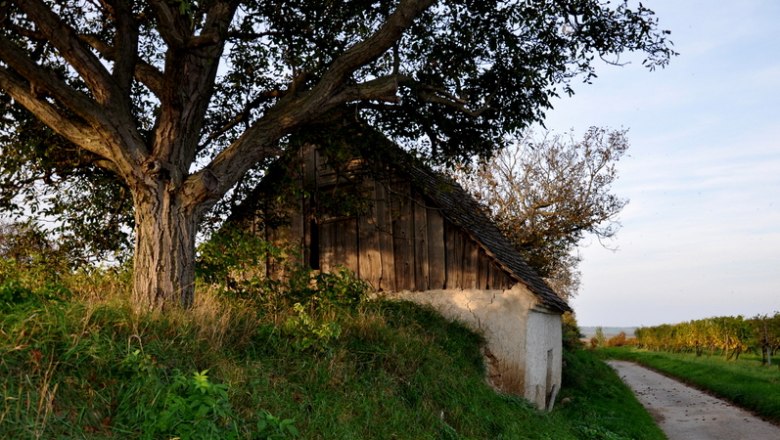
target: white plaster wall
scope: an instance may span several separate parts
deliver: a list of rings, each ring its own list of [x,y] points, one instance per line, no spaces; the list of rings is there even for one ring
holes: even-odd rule
[[[413,292],[407,291],[388,293],[387,297],[410,300],[418,303],[431,305],[445,316],[463,322],[483,334],[486,339],[486,357],[490,382],[502,391],[519,395],[526,395],[525,379],[530,375],[526,371],[526,336],[529,312],[538,303],[538,299],[520,283],[508,290],[479,290],[475,289],[459,290],[454,289],[421,291]]]
[[[554,313],[547,313],[533,309],[528,316],[527,322],[526,339],[525,398],[534,403],[538,408],[550,410],[561,387],[562,353],[562,338],[561,315]]]

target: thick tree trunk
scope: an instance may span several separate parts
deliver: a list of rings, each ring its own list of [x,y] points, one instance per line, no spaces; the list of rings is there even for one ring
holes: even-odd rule
[[[194,282],[195,238],[198,221],[197,214],[183,204],[175,191],[168,192],[161,184],[159,190],[135,195],[135,218],[136,222],[133,285],[133,304],[140,309],[161,309],[175,306],[190,307],[194,298]]]

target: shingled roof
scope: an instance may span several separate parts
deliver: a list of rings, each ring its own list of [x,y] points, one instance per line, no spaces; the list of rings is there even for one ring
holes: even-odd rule
[[[400,177],[405,177],[438,208],[443,216],[455,225],[461,228],[484,249],[487,254],[513,278],[524,285],[537,296],[545,307],[561,312],[572,311],[567,302],[557,295],[541,277],[526,263],[524,259],[497,227],[487,216],[478,202],[455,181],[435,171],[403,150],[397,145],[382,135],[373,131],[363,131],[361,135],[357,147],[369,166],[380,175],[389,171]]]

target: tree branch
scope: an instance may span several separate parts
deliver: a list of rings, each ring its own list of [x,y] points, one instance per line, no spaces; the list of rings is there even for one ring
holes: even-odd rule
[[[344,83],[349,76],[358,68],[376,59],[393,47],[406,29],[413,24],[415,18],[431,6],[436,0],[402,0],[396,10],[389,16],[387,20],[376,32],[366,39],[354,45],[347,50],[333,62],[317,85],[312,90],[312,96],[319,101],[318,104],[326,102]]]
[[[16,75],[4,68],[0,68],[0,88],[6,92],[15,100],[60,135],[64,137],[74,144],[79,146],[92,153],[104,158],[110,157],[110,153],[102,142],[99,134],[88,125],[67,117],[53,105],[39,98],[35,92],[35,88]]]
[[[140,82],[147,86],[152,93],[159,97],[163,91],[163,74],[156,68],[150,64],[142,60],[136,60],[134,67],[134,77]],[[116,61],[116,49],[103,41],[91,35],[80,35],[79,38],[101,54],[108,61]]]
[[[392,47],[418,16],[433,4],[436,0],[402,0],[397,8],[377,31],[367,38],[351,47],[333,61],[320,80],[311,90],[300,95],[289,94],[270,110],[231,145],[216,156],[208,166],[188,179],[188,194],[192,203],[204,203],[208,200],[216,200],[237,182],[248,169],[262,159],[279,153],[278,141],[295,128],[312,120],[344,102],[333,97],[341,91],[344,84],[356,69],[376,59]],[[353,94],[348,91],[341,97],[346,100]],[[380,83],[385,87],[389,83]]]
[[[352,86],[344,88],[340,93],[336,95],[329,101],[329,105],[333,106],[359,100],[375,100],[396,103],[400,101],[397,95],[398,86],[401,84],[414,82],[412,78],[404,75],[397,75],[395,74],[382,77]]]
[[[45,41],[46,39],[42,33],[18,25],[15,23],[8,21],[3,23],[3,27],[9,30],[13,33],[24,37],[37,42]]]
[[[90,124],[102,124],[101,110],[86,96],[74,90],[50,72],[42,68],[31,60],[13,43],[0,35],[0,58],[11,68],[26,79],[31,96],[39,100],[38,93],[45,91]]]
[[[477,109],[471,109],[467,107],[467,102],[452,95],[440,89],[426,88],[419,93],[420,98],[429,103],[444,105],[474,118],[478,117],[486,111],[490,109],[490,104],[493,99],[493,95],[488,96],[484,105]]]
[[[216,131],[211,134],[201,146],[203,148],[242,122],[248,122],[251,111],[255,109],[265,102],[284,96],[288,92],[273,90],[262,93],[258,96],[246,104],[242,110]]]
[[[277,31],[259,32],[248,32],[236,31],[232,31],[228,33],[227,38],[230,40],[238,40],[242,41],[255,40],[268,36],[280,36],[283,34]]]
[[[129,114],[123,112],[112,107],[112,111],[99,105],[92,99],[69,86],[48,70],[29,59],[26,54],[13,43],[0,35],[0,59],[11,68],[5,70],[8,87],[13,87],[20,98],[24,98],[24,106],[35,114],[40,114],[42,121],[44,116],[54,124],[59,124],[59,131],[75,144],[115,162],[116,167],[124,172],[126,177],[132,175],[133,166],[142,162],[145,154],[143,142]],[[101,147],[97,145],[98,140],[91,136],[82,138],[66,130],[74,124],[67,125],[64,121],[65,117],[41,96],[45,91],[64,108],[81,118],[89,129],[84,129],[89,133],[100,132]],[[24,86],[29,91],[23,95],[19,94]],[[14,75],[11,70],[23,77],[24,82]]]
[[[74,29],[62,22],[57,15],[52,12],[50,8],[40,0],[16,0],[17,5],[26,13],[31,20],[35,22],[41,34],[57,48],[59,53],[79,74],[86,83],[95,97],[98,103],[105,104],[116,94],[111,77],[98,58],[93,55],[82,43]]]
[[[138,25],[133,17],[131,4],[126,0],[105,0],[112,8],[111,12],[116,22],[115,40],[114,45],[116,49],[116,54],[113,69],[113,76],[121,92],[123,97],[129,97],[132,82],[135,72],[135,67],[138,57]]]
[[[161,110],[154,136],[153,147],[153,154],[162,161],[179,164],[182,175],[188,173],[190,165],[195,159],[202,127],[208,107],[221,57],[223,52],[228,29],[237,8],[237,2],[213,1],[209,5],[202,31],[203,40],[186,38],[181,44],[187,50],[174,50],[169,48],[160,96]],[[161,11],[167,13],[171,12],[167,3],[155,1]],[[197,47],[188,47],[190,41],[194,41]],[[181,82],[186,77],[188,81]]]
[[[172,49],[180,48],[184,46],[188,36],[186,29],[186,25],[181,18],[181,14],[170,6],[166,0],[147,0],[152,8],[159,23],[157,28],[166,44]]]

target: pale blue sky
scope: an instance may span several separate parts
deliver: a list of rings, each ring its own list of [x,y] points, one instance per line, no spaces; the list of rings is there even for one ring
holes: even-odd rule
[[[548,114],[546,127],[560,132],[573,128],[579,137],[590,125],[629,129],[630,155],[619,164],[620,178],[613,190],[631,201],[620,217],[623,227],[611,245],[619,249],[612,253],[593,240],[581,250],[583,281],[579,296],[572,302],[581,325],[651,325],[724,315],[771,313],[780,310],[780,0],[737,1],[646,0],[642,3],[656,11],[663,28],[670,29],[678,55],[666,69],[649,72],[641,66],[641,57],[623,57],[632,63],[623,67],[603,66],[593,85],[577,85],[574,98],[562,98]]]

